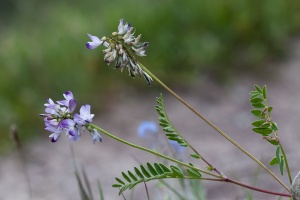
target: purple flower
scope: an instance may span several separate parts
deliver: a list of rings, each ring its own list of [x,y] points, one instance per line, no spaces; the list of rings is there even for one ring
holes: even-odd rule
[[[96,36],[95,36],[88,34],[88,35],[92,41],[93,42],[88,42],[86,43],[86,47],[89,49],[94,49],[101,45],[102,43],[103,45],[103,41]]]
[[[94,114],[90,114],[90,110],[91,106],[87,104],[87,105],[82,106],[80,109],[80,115],[76,114],[74,116],[74,120],[77,124],[81,125],[85,125],[91,123],[92,121],[93,116],[94,118]]]
[[[80,114],[75,114],[73,118],[72,111],[73,113],[76,107],[76,102],[73,95],[71,91],[68,91],[63,94],[65,100],[57,101],[57,105],[51,98],[47,99],[47,103],[44,104],[46,108],[45,110],[46,114],[39,114],[44,117],[45,126],[45,130],[51,132],[50,138],[52,142],[56,142],[60,136],[62,132],[66,132],[67,135],[69,135],[69,141],[76,141],[80,138],[82,130],[88,130],[91,134],[94,143],[97,141],[101,142],[102,139],[98,132],[89,125],[92,121],[94,114],[90,114],[91,105],[85,105],[80,108]]]
[[[138,131],[138,136],[142,138],[148,137],[148,136],[156,134],[158,131],[158,127],[156,123],[152,121],[145,121],[141,123],[138,128],[137,133]]]
[[[66,91],[63,95],[65,98],[65,100],[63,100],[57,101],[57,103],[68,108],[70,112],[70,113],[74,112],[74,111],[76,107],[76,101],[74,99],[73,95],[71,91]]]
[[[80,129],[79,128],[75,128],[71,130],[68,130],[69,136],[69,140],[72,141],[76,141],[80,139],[80,134],[81,136],[80,131]]]
[[[48,98],[47,101],[47,102],[49,102],[44,104],[46,108],[45,107],[45,112],[48,113],[43,115],[59,114],[58,113],[60,109],[60,105],[54,103],[52,99]]]
[[[58,126],[57,126],[50,124],[46,124],[46,128],[45,129],[50,132],[52,132],[52,133],[49,137],[49,139],[50,137],[52,142],[56,142],[60,136],[60,135],[63,131],[63,129]]]

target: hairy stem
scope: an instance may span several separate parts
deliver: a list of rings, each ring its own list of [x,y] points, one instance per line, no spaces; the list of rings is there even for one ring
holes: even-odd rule
[[[184,100],[172,90],[168,87],[153,74],[143,65],[139,62],[140,65],[143,69],[146,72],[163,87],[187,107],[204,121],[214,129],[226,139],[230,142],[246,155],[253,160],[264,169],[288,191],[290,192],[289,188],[270,170],[262,163],[256,158],[241,146],[235,141],[232,139],[215,125],[211,122],[205,117],[200,113],[194,109],[191,105]]]

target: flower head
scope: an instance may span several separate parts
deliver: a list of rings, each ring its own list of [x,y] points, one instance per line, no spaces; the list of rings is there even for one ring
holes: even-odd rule
[[[85,44],[88,49],[93,49],[101,45],[105,46],[107,48],[103,51],[104,55],[104,61],[109,65],[115,63],[115,68],[120,68],[122,72],[126,68],[131,76],[134,77],[138,75],[142,77],[146,80],[147,84],[150,85],[152,81],[152,79],[141,67],[136,59],[134,55],[139,56],[146,56],[146,49],[149,43],[147,42],[140,42],[141,34],[135,37],[134,29],[128,22],[124,24],[124,19],[121,19],[119,23],[117,32],[113,32],[111,37],[104,36],[101,40],[96,36],[88,35],[92,41]]]
[[[76,106],[76,102],[71,91],[68,91],[64,93],[65,100],[57,101],[57,105],[51,98],[47,99],[47,103],[44,104],[46,108],[45,110],[46,114],[39,114],[44,117],[45,126],[45,130],[51,132],[50,138],[52,142],[56,142],[59,138],[62,132],[66,132],[67,135],[69,135],[69,141],[76,141],[80,138],[82,130],[86,129],[91,133],[94,144],[97,141],[101,142],[102,138],[96,130],[90,128],[90,124],[94,115],[90,113],[91,105],[85,105],[80,108],[80,114],[75,114],[73,118],[72,112],[73,113]]]

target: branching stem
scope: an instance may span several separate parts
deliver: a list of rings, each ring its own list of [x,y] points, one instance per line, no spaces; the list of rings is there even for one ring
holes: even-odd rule
[[[225,182],[229,182],[234,184],[239,185],[246,188],[264,193],[272,194],[280,196],[284,196],[288,197],[292,196],[289,194],[279,193],[266,190],[258,188],[248,185],[244,184],[229,178],[215,175],[216,174],[213,174],[204,170],[198,169],[200,168],[193,167],[187,164],[177,160],[164,155],[154,151],[140,146],[129,142],[118,137],[95,125],[94,124],[90,124],[90,126],[94,128],[108,136],[120,142],[135,148],[145,151],[163,158],[169,160],[178,164],[198,171],[211,176],[216,177],[214,178],[198,178],[196,179],[207,180]],[[185,177],[183,178],[187,178],[189,177]]]
[[[163,87],[187,107],[204,121],[214,129],[226,139],[230,142],[240,150],[264,169],[275,179],[289,192],[290,192],[289,188],[270,170],[262,163],[256,158],[241,146],[235,141],[232,139],[215,125],[211,122],[205,117],[200,113],[197,111],[188,103],[179,96],[172,90],[168,87],[153,74],[143,65],[139,61],[139,64],[145,72],[146,72]]]

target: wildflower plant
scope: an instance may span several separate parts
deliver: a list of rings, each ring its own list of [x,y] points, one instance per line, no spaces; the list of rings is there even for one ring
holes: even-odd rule
[[[178,154],[185,149],[191,149],[190,158],[193,162],[186,162],[176,156],[172,157],[155,150],[134,144],[120,138],[96,125],[92,124],[92,119],[94,115],[90,113],[90,105],[81,106],[79,114],[72,114],[75,110],[76,104],[72,93],[68,91],[64,94],[65,100],[58,101],[55,103],[50,99],[47,100],[45,114],[41,114],[45,117],[45,129],[53,133],[49,136],[52,142],[56,141],[64,130],[71,141],[76,141],[80,138],[82,131],[89,131],[94,142],[103,140],[98,132],[101,132],[109,137],[129,146],[145,151],[173,164],[169,165],[164,162],[148,163],[150,162],[143,163],[130,170],[121,172],[121,176],[115,178],[116,182],[112,186],[118,189],[119,194],[131,189],[139,184],[154,180],[177,179],[181,180],[186,179],[216,181],[230,183],[252,190],[273,195],[289,197],[294,199],[298,199],[299,189],[295,184],[299,185],[299,175],[294,179],[293,184],[291,177],[286,155],[279,139],[278,132],[278,126],[271,118],[272,107],[269,106],[267,100],[267,86],[261,88],[255,84],[255,90],[250,92],[250,102],[254,109],[250,112],[259,119],[252,123],[253,127],[253,131],[261,135],[267,141],[273,145],[277,146],[275,157],[271,159],[270,165],[278,165],[282,176],[286,169],[290,182],[290,186],[287,185],[265,165],[231,138],[167,86],[144,66],[138,61],[136,56],[145,56],[149,42],[141,42],[141,34],[135,37],[135,29],[127,22],[126,24],[122,18],[118,26],[118,30],[112,33],[111,36],[104,36],[100,39],[99,37],[88,34],[90,41],[85,44],[88,49],[94,49],[100,46],[104,46],[104,61],[109,65],[114,64],[115,69],[127,70],[132,77],[139,76],[143,77],[149,86],[153,80],[158,83],[212,128],[256,163],[274,178],[286,191],[285,193],[263,189],[240,182],[229,177],[205,158],[198,150],[187,141],[182,133],[179,133],[170,120],[165,109],[162,93],[156,100],[156,104],[155,109],[158,114],[159,125],[165,133],[165,138],[171,141],[170,146],[177,144],[175,153]],[[141,137],[158,132],[157,128],[152,122],[145,122],[139,129],[138,133]]]

